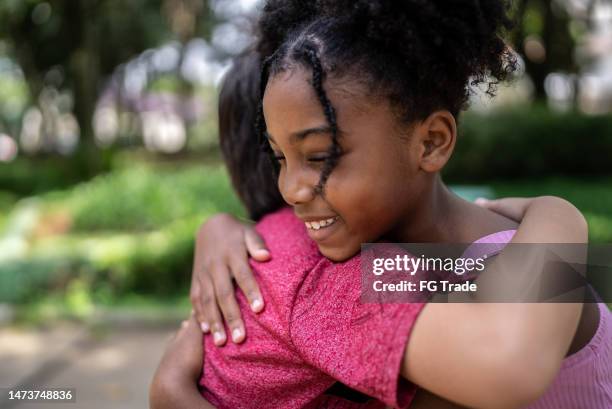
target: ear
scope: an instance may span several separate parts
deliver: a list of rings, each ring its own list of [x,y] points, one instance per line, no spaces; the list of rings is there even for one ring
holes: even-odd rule
[[[436,111],[431,114],[417,126],[416,134],[418,139],[419,149],[418,148],[420,168],[425,172],[432,173],[440,171],[445,165],[452,154],[456,142],[457,130],[456,122],[454,116],[448,111],[443,110]]]

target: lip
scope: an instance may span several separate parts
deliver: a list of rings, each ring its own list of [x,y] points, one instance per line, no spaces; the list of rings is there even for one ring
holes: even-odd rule
[[[330,218],[336,218],[335,222],[327,226],[321,227],[317,230],[311,229],[305,226],[308,236],[314,241],[318,243],[323,242],[336,232],[340,227],[341,221],[340,217],[336,215],[337,216],[325,217],[308,217],[300,218],[305,222],[310,222],[329,219]]]
[[[297,216],[304,222],[312,222],[316,221],[325,220],[338,217],[338,215],[333,215],[329,216],[313,216],[305,217]]]

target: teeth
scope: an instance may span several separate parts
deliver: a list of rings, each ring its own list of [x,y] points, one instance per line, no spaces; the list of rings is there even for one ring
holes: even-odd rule
[[[334,223],[337,219],[336,217],[332,217],[332,218],[317,221],[309,222],[305,222],[306,227],[309,229],[315,230],[319,230],[319,229],[330,225]]]

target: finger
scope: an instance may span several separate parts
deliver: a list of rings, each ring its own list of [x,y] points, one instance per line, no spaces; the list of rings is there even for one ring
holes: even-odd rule
[[[206,321],[209,326],[209,330],[212,331],[214,344],[219,346],[225,344],[226,338],[224,327],[222,323],[221,315],[215,298],[215,290],[214,285],[210,279],[207,277],[202,279],[202,300]]]
[[[192,285],[190,293],[190,300],[192,305],[194,309],[194,313],[197,320],[200,324],[201,331],[204,333],[208,333],[210,330],[210,326],[209,321],[207,318],[202,299],[202,287],[197,277],[194,277],[192,281]]]
[[[234,343],[239,343],[244,340],[245,334],[244,325],[242,321],[240,311],[235,296],[234,288],[231,279],[230,273],[224,265],[218,265],[213,274],[213,281],[218,304],[221,310],[224,319],[230,329],[231,337]]]
[[[206,274],[202,267],[204,265],[203,258],[205,252],[202,237],[202,230],[205,224],[202,224],[198,230],[196,236],[196,240],[194,254],[194,259],[192,267],[192,284],[190,294],[190,298],[192,305],[195,310],[197,320],[200,324],[201,331],[207,334],[210,330],[210,323],[207,319],[201,295],[202,294],[201,285],[199,278],[200,276]]]
[[[167,353],[169,364],[181,373],[189,375],[189,378],[194,380],[199,378],[201,373],[203,352],[202,349],[202,334],[199,327],[199,324],[195,318],[191,317],[182,323],[174,341],[169,348],[170,354]]]
[[[503,210],[503,202],[500,201],[500,199],[494,199],[478,198],[473,202],[476,204],[480,206],[495,212],[498,213],[503,213],[503,212],[499,210]]]
[[[482,207],[487,207],[487,206],[490,202],[490,200],[482,197],[480,197],[475,199],[474,203]]]
[[[254,259],[258,261],[266,261],[270,259],[270,253],[265,244],[263,239],[254,229],[250,227],[246,227],[244,231],[244,236],[245,242],[247,249],[248,254]]]
[[[490,200],[480,198],[475,201],[475,203],[492,211],[519,222],[522,219],[528,200],[521,198],[506,198]]]
[[[259,287],[251,270],[245,259],[241,260],[238,256],[230,261],[230,266],[232,274],[236,281],[239,287],[245,295],[253,312],[258,313],[262,311],[264,306],[263,299]]]
[[[179,328],[176,332],[170,335],[167,341],[168,344],[176,339],[181,337],[184,332],[187,331],[191,317],[188,318],[188,319],[181,321]]]

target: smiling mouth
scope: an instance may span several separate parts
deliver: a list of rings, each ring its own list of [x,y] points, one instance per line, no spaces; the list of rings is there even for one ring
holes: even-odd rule
[[[333,224],[338,220],[339,216],[336,216],[331,218],[308,222],[304,222],[307,229],[312,230],[317,230],[328,227],[329,226]]]

